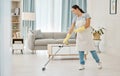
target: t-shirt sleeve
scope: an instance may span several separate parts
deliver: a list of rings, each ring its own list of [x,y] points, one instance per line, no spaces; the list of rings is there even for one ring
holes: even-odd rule
[[[76,22],[76,17],[77,16],[73,17],[72,22],[72,24]]]
[[[90,15],[87,13],[86,12],[85,17],[86,19],[90,18],[91,19]]]

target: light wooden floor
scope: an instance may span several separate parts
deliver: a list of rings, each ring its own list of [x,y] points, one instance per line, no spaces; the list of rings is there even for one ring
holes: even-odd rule
[[[86,65],[85,70],[80,71],[78,70],[79,68],[79,60],[77,59],[66,59],[71,57],[55,57],[55,59],[50,62],[47,66],[45,71],[42,71],[42,68],[43,66],[46,62],[48,60],[47,53],[46,51],[37,51],[37,54],[32,54],[28,51],[25,51],[23,55],[18,52],[13,55],[12,56],[12,76],[120,76],[120,62],[119,57],[111,54],[103,53],[99,54],[100,57],[102,61],[103,65],[103,69],[99,70],[98,68],[97,70],[97,65],[93,59],[92,58],[89,52],[88,59],[86,61]]]

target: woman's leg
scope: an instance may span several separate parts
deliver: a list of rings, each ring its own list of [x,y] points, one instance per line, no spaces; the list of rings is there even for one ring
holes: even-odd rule
[[[95,50],[91,51],[90,51],[92,55],[92,56],[98,64],[100,61],[100,60]]]
[[[92,56],[98,64],[98,68],[101,69],[102,67],[100,60],[95,50],[91,51],[90,51],[92,55]]]
[[[85,63],[84,58],[84,51],[79,51],[79,53],[80,65],[79,70],[81,70],[85,69],[84,66]]]
[[[84,57],[84,51],[79,51],[79,54],[80,64],[84,65],[85,64]]]

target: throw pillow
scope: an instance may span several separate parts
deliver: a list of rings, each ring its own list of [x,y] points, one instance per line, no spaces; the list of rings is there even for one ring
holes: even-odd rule
[[[35,35],[36,40],[37,39],[42,39],[43,38],[43,34],[42,34],[41,30],[35,30],[31,32]]]

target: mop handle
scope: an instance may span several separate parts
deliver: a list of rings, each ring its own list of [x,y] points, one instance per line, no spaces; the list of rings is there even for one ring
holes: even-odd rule
[[[50,56],[50,58],[44,66],[46,66],[54,56],[55,55],[58,53],[63,46],[64,45],[61,45],[57,47],[59,47],[59,48],[51,58]]]

